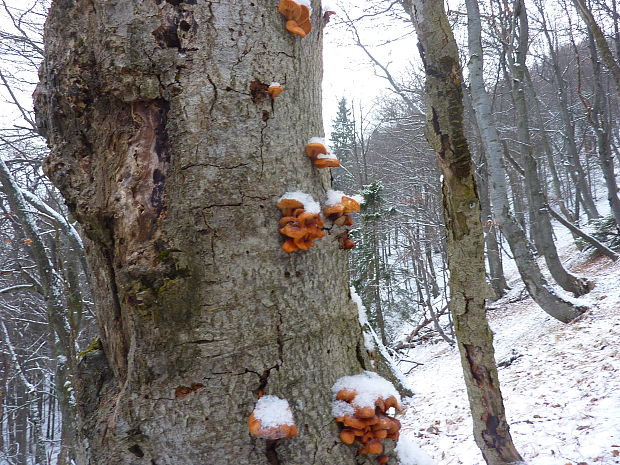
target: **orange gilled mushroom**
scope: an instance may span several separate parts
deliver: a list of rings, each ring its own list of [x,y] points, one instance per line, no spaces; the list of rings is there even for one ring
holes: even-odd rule
[[[315,142],[311,141],[306,145],[305,150],[306,155],[310,158],[314,160],[319,154],[327,155],[328,151],[324,144],[320,142]]]
[[[327,168],[335,168],[340,166],[340,163],[338,159],[334,158],[322,158],[316,157],[318,158],[313,159],[313,165],[318,168],[320,169]]]
[[[337,393],[336,398],[337,400],[349,402],[349,403],[354,399],[357,394],[357,392],[353,390],[346,389],[342,389]]]
[[[341,200],[341,202],[344,207],[345,214],[346,213],[359,212],[361,208],[360,203],[355,199],[347,196],[343,196]]]
[[[311,31],[312,27],[310,20],[310,9],[305,5],[301,5],[292,0],[281,0],[277,10],[288,19],[287,20],[286,27],[291,33],[299,35],[303,38]]]
[[[267,90],[271,97],[273,99],[282,93],[284,90],[280,84],[280,83],[276,82],[272,82],[268,88],[268,90]]]
[[[336,205],[331,205],[327,206],[323,209],[323,213],[325,217],[326,217],[332,221],[334,221],[343,215],[345,207],[341,204],[334,204]]]
[[[284,243],[283,243],[281,247],[285,252],[290,253],[299,250],[293,239],[286,239]]]
[[[272,440],[286,438],[290,438],[296,436],[298,432],[296,425],[288,425],[286,424],[269,427],[263,427],[262,422],[255,417],[254,413],[251,413],[248,421],[248,425],[250,433],[255,436],[262,439],[268,439]]]
[[[299,221],[289,222],[283,227],[279,229],[280,233],[290,238],[295,239],[302,239],[307,233],[306,229],[300,226]]]
[[[386,438],[388,434],[387,430],[383,429],[381,429],[374,432],[374,437],[377,439],[381,440]]]
[[[388,463],[389,459],[389,457],[384,455],[380,455],[376,460],[380,465],[384,465],[384,464]]]
[[[367,449],[370,454],[381,454],[383,450],[383,446],[379,440],[374,439],[370,441],[369,441],[367,445],[366,446]]]
[[[367,419],[371,418],[375,416],[375,408],[370,406],[366,406],[368,407],[359,407],[355,409],[355,416],[358,418],[363,419]]]
[[[339,436],[340,440],[344,443],[348,445],[350,445],[354,443],[355,439],[356,436],[354,431],[350,429],[344,429],[340,432]]]
[[[402,407],[398,404],[398,400],[393,396],[389,396],[385,401],[385,409],[386,411],[390,408],[394,407],[399,413],[402,409]]]
[[[362,430],[366,427],[365,423],[360,419],[353,416],[347,415],[346,415],[343,422],[345,426],[346,426],[357,429]]]
[[[277,206],[285,217],[293,215],[293,212],[297,209],[304,207],[303,203],[298,200],[286,198],[283,198],[278,202]]]

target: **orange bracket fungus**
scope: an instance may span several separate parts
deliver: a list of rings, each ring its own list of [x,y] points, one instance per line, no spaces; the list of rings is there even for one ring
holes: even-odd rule
[[[249,416],[248,425],[250,433],[254,436],[262,439],[275,440],[285,438],[291,438],[297,435],[298,433],[288,401],[272,395],[265,395],[258,400],[253,411]]]
[[[314,240],[325,236],[323,229],[324,224],[320,214],[320,205],[309,195],[298,191],[284,194],[278,201],[277,206],[281,211],[283,215],[279,222],[279,232],[287,238],[282,245],[282,249],[289,253],[299,250],[307,250],[315,245]]]
[[[305,148],[306,155],[312,160],[314,166],[318,168],[332,168],[340,166],[340,162],[334,155],[330,154],[326,146],[324,138],[318,137],[313,137],[308,142]]]
[[[332,387],[334,398],[332,405],[332,413],[337,422],[341,423],[343,427],[339,435],[340,440],[346,444],[351,445],[357,442],[361,445],[360,454],[382,454],[384,447],[383,442],[387,439],[398,441],[401,425],[399,421],[389,414],[393,408],[396,412],[401,410],[399,394],[391,383],[377,374],[367,371],[358,375],[341,377]],[[376,458],[378,463],[383,464],[387,463],[389,459],[386,455],[380,455]]]
[[[274,99],[283,92],[284,92],[284,90],[279,82],[273,82],[269,85],[268,90],[268,92],[270,95],[272,99]]]
[[[326,205],[323,211],[324,216],[338,226],[352,226],[354,223],[349,213],[359,212],[364,199],[360,196],[347,196],[343,193],[339,191],[329,190],[327,193]],[[349,230],[346,230],[338,235],[339,248],[347,250],[354,248],[355,244],[349,237]]]
[[[286,28],[291,33],[296,34],[303,38],[312,31],[312,25],[310,20],[311,10],[310,0],[281,0],[278,7],[278,11],[287,19]]]

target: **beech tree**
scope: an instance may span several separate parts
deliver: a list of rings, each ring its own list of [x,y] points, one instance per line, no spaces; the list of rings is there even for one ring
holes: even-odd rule
[[[450,275],[450,310],[453,317],[473,422],[474,437],[487,464],[491,465],[521,462],[521,458],[513,443],[505,413],[495,360],[491,332],[485,314],[485,290],[484,242],[480,214],[481,209],[474,177],[474,168],[468,143],[464,134],[462,76],[457,45],[442,3],[431,0],[408,0],[407,9],[411,14],[419,40],[418,46],[426,74],[427,114],[427,137],[437,156],[442,173],[443,205],[446,226]]]
[[[46,53],[35,98],[38,125],[52,149],[44,167],[86,235],[86,256],[92,270],[101,344],[82,358],[78,394],[80,430],[84,438],[79,464],[154,464],[241,463],[246,464],[371,463],[355,449],[338,441],[338,428],[331,415],[331,386],[338,378],[371,368],[358,319],[358,311],[349,294],[346,251],[340,250],[333,234],[319,240],[315,248],[290,254],[281,250],[276,202],[285,192],[300,190],[322,200],[330,184],[329,170],[318,171],[303,153],[308,138],[322,135],[321,88],[322,14],[319,1],[313,1],[312,32],[303,39],[288,32],[274,2],[117,1],[99,0],[89,3],[59,0],[52,2],[45,31]],[[289,399],[299,431],[297,438],[266,441],[248,434],[248,418],[262,393]],[[286,92],[272,100],[267,90],[271,81],[279,81]]]

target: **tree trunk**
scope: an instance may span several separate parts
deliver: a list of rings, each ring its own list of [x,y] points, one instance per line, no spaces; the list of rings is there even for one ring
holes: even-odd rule
[[[538,172],[537,162],[532,153],[532,146],[529,131],[529,121],[525,91],[526,65],[526,58],[529,33],[526,6],[523,0],[517,0],[515,4],[515,17],[517,44],[514,61],[509,57],[510,68],[513,75],[512,93],[517,115],[517,136],[519,141],[518,145],[525,173],[525,180],[534,242],[539,253],[544,256],[548,268],[555,281],[565,290],[571,292],[577,296],[587,293],[591,288],[591,284],[586,279],[576,277],[565,269],[559,258],[553,237],[553,231],[546,205],[547,204]]]
[[[569,109],[569,105],[567,93],[567,86],[560,68],[560,64],[558,54],[547,26],[545,13],[540,2],[537,6],[542,22],[543,32],[547,41],[549,55],[551,59],[551,64],[557,88],[559,111],[564,128],[563,132],[568,164],[567,168],[572,180],[575,185],[579,187],[582,197],[584,208],[589,220],[595,219],[600,217],[595,204],[588,184],[586,175],[581,164],[575,136],[575,125]],[[526,68],[526,79],[531,82],[528,70]],[[530,86],[532,92],[535,92],[534,87]]]
[[[319,1],[314,1],[313,32],[302,40],[285,30],[285,20],[272,2],[211,2],[198,8],[194,1],[95,0],[89,3],[59,0],[53,3],[46,26],[46,55],[36,99],[39,124],[52,149],[44,167],[88,236],[88,260],[94,275],[94,291],[103,350],[85,356],[78,400],[87,450],[79,464],[245,464],[371,463],[337,439],[338,428],[332,420],[330,388],[337,378],[369,368],[356,308],[349,296],[346,254],[332,235],[320,240],[313,249],[288,254],[280,249],[278,198],[287,191],[301,190],[319,199],[330,186],[328,172],[315,169],[303,153],[307,139],[323,134],[321,111],[321,19]],[[249,436],[247,421],[261,392],[289,399],[300,434],[295,438],[269,442]],[[286,91],[272,101],[266,91],[271,80],[282,83]]]
[[[614,58],[603,32],[597,23],[592,13],[583,0],[572,0],[575,6],[593,37],[601,54],[601,57],[603,62],[610,72],[615,83],[617,92],[620,96],[620,66]]]
[[[502,160],[499,136],[492,116],[490,98],[486,91],[483,78],[483,52],[481,44],[481,23],[477,0],[467,0],[469,59],[469,69],[473,102],[476,118],[481,129],[482,140],[487,156],[490,178],[490,188],[492,208],[511,250],[520,275],[530,295],[543,310],[560,321],[568,322],[581,315],[586,308],[572,306],[571,302],[556,293],[543,276],[530,248],[524,232],[509,209],[505,173]]]
[[[615,220],[618,227],[620,228],[620,201],[618,184],[616,179],[613,156],[611,150],[611,144],[612,130],[610,122],[606,114],[604,102],[605,92],[603,86],[601,74],[601,68],[593,36],[589,34],[588,42],[591,56],[591,60],[593,69],[594,99],[592,110],[589,120],[595,130],[597,143],[597,152],[607,191],[607,196],[611,212]]]
[[[522,460],[512,442],[505,415],[494,356],[491,331],[486,320],[485,307],[486,290],[484,258],[484,241],[480,215],[480,207],[474,175],[474,169],[467,141],[464,135],[463,120],[462,78],[457,47],[442,2],[431,0],[410,0],[412,17],[418,35],[420,52],[426,73],[427,115],[427,138],[437,154],[443,177],[443,203],[447,234],[450,276],[450,308],[454,322],[474,425],[474,436],[487,464],[503,464]]]

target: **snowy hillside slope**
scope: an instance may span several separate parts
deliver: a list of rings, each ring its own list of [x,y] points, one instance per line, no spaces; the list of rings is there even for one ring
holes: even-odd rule
[[[561,251],[575,258],[570,263],[574,272],[595,281],[596,287],[587,297],[591,310],[576,321],[566,325],[549,317],[529,298],[515,277],[512,282],[513,290],[501,300],[492,304],[488,314],[495,337],[496,360],[502,365],[499,370],[501,386],[513,438],[519,451],[528,465],[603,465],[620,464],[620,264],[603,257],[587,260],[587,255],[578,253],[570,244]],[[473,440],[472,427],[458,351],[444,343],[419,346],[409,351],[407,356],[422,364],[407,376],[417,392],[403,419],[403,434],[412,439],[440,465],[483,465],[484,461]]]

